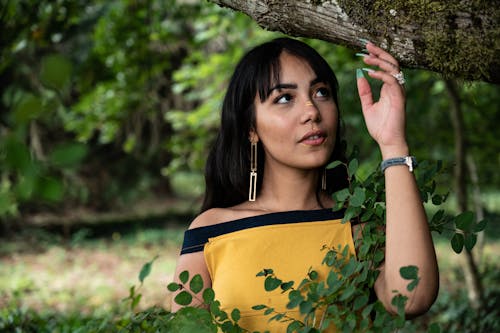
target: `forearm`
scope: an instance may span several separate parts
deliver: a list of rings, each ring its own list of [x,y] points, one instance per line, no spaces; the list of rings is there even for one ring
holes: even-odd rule
[[[437,294],[439,282],[435,252],[425,213],[414,176],[405,165],[388,167],[385,171],[386,203],[386,244],[385,263],[376,286],[377,293],[387,308],[391,309],[391,301],[394,296],[393,289],[408,297],[406,310],[409,315],[417,315],[427,310],[433,303]],[[417,266],[420,280],[416,288],[411,292],[406,289],[409,282],[401,277],[400,268],[404,266]],[[395,151],[387,152],[386,150],[383,154],[383,159],[397,156]],[[409,151],[405,148],[400,150],[401,156],[407,155]]]

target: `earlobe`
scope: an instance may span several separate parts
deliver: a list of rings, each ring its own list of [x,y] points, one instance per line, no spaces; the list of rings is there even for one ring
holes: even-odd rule
[[[252,142],[258,142],[259,140],[259,139],[258,135],[254,129],[251,129],[249,135],[249,141]]]

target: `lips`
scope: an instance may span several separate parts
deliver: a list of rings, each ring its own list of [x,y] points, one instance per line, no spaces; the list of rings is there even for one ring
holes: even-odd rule
[[[326,140],[326,136],[325,132],[318,130],[314,131],[312,131],[307,133],[303,136],[299,142],[304,144],[316,146],[314,145],[320,145]]]

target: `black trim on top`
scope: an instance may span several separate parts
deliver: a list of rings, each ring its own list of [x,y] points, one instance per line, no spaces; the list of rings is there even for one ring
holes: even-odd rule
[[[329,220],[337,220],[343,218],[345,210],[343,209],[335,212],[330,209],[322,209],[318,210],[304,210],[280,212],[271,213],[244,218],[202,227],[190,229],[185,231],[181,254],[197,252],[202,251],[209,238],[216,237],[225,234],[246,229],[263,226],[285,224],[307,222],[313,222]]]

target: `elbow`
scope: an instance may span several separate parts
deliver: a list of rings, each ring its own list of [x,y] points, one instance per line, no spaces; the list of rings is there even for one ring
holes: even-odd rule
[[[407,304],[407,306],[405,306],[405,315],[407,319],[412,319],[422,315],[428,312],[433,304],[436,298],[437,297],[435,297],[431,299],[420,300],[417,302],[412,303],[414,304]]]
[[[403,295],[407,298],[404,310],[406,319],[412,319],[422,315],[428,312],[434,303],[437,298],[438,293],[439,289],[439,283],[433,286],[428,286],[425,289],[424,286],[419,286],[412,292]],[[384,304],[387,311],[393,315],[395,315],[398,313],[398,309],[393,303],[392,305],[392,298],[391,301]]]
[[[417,288],[413,294],[408,295],[408,299],[405,306],[405,315],[407,319],[412,319],[422,315],[428,312],[434,303],[437,298],[439,287],[438,282],[434,287],[426,289],[422,288],[425,287]]]

